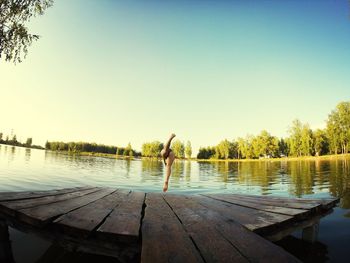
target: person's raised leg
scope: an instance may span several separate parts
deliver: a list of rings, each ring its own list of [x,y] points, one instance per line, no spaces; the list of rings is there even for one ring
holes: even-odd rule
[[[169,138],[167,142],[165,143],[164,148],[166,151],[167,153],[169,151],[172,139],[176,136],[174,133],[172,133]]]

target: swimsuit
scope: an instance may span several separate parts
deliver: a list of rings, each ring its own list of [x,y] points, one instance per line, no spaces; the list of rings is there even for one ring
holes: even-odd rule
[[[171,151],[172,153],[172,150],[170,149],[163,155],[164,164],[166,165],[166,161],[165,161],[169,156]]]

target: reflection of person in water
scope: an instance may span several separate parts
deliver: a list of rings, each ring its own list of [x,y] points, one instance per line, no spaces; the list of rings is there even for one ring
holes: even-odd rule
[[[170,146],[172,139],[176,136],[175,134],[171,134],[170,138],[168,140],[161,151],[161,155],[164,161],[164,163],[166,166],[166,177],[163,188],[163,192],[166,192],[168,188],[168,184],[171,173],[171,167],[175,159],[175,155],[171,149],[170,150]]]

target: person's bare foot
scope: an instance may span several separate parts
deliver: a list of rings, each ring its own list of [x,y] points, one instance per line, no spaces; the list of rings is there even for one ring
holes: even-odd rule
[[[163,188],[163,192],[167,192],[168,188],[168,182],[164,182]]]

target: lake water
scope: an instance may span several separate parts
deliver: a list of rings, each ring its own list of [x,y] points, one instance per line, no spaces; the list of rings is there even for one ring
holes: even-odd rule
[[[341,201],[331,214],[321,220],[319,236],[319,241],[311,245],[299,240],[299,231],[278,243],[305,262],[349,262],[348,251],[350,247],[350,157],[331,160],[293,161],[235,162],[211,162],[175,161],[169,185],[169,193],[197,194],[202,193],[240,193],[296,197],[340,197]],[[163,163],[157,160],[124,160],[85,156],[72,156],[54,152],[2,145],[0,145],[0,191],[47,190],[88,185],[93,186],[104,186],[136,190],[148,192],[161,192],[165,171]],[[10,228],[13,249],[16,262],[35,262],[46,250],[51,245],[33,236],[24,234]],[[99,257],[99,261],[103,262],[103,257]]]

